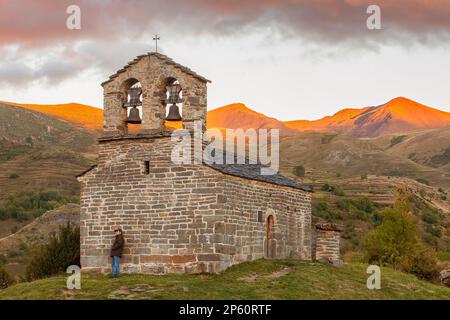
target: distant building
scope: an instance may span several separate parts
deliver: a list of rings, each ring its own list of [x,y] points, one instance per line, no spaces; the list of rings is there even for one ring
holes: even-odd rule
[[[179,116],[178,106],[182,106],[181,122],[184,128],[192,131],[194,121],[201,121],[204,130],[206,126],[207,100],[207,79],[159,53],[149,53],[138,57],[103,83],[104,93],[104,132],[99,141],[99,155],[98,164],[78,177],[81,184],[81,262],[83,271],[110,272],[109,254],[114,227],[122,227],[127,242],[122,262],[123,271],[128,273],[217,272],[237,263],[263,258],[291,258],[308,260],[312,259],[311,190],[298,182],[280,175],[264,176],[259,174],[260,165],[208,165],[204,163],[176,165],[170,158],[174,143],[171,138],[171,130],[165,126],[167,105],[171,104],[169,118],[176,121]],[[321,257],[326,256],[327,250],[321,241]],[[339,245],[337,237],[337,254],[333,251],[332,259],[338,258]],[[327,228],[321,228],[318,236],[323,235]],[[335,252],[336,237],[332,238]],[[136,109],[142,109],[141,115]]]

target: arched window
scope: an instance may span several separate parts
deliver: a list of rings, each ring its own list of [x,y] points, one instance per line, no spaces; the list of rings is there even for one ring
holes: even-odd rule
[[[135,79],[130,79],[125,82],[124,89],[125,101],[123,107],[127,110],[126,114],[125,123],[129,131],[137,131],[140,129],[142,121],[142,104],[143,98],[142,91],[142,87],[139,81]]]

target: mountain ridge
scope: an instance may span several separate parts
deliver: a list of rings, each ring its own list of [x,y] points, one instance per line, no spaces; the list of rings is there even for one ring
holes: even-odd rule
[[[369,106],[361,108],[344,108],[331,115],[315,120],[301,120],[281,121],[275,118],[269,117],[252,109],[241,103],[233,103],[210,110],[207,114],[208,128],[225,128],[234,129],[241,128],[245,130],[252,128],[257,129],[279,129],[283,135],[294,135],[300,132],[310,131],[319,132],[341,133],[359,137],[376,137],[381,135],[439,128],[450,126],[450,113],[433,108],[404,97],[398,97],[378,106]],[[74,103],[51,105],[23,104],[4,102],[6,104],[17,106],[48,114],[62,120],[67,121],[90,130],[98,131],[102,129],[103,121],[103,110],[91,106]]]

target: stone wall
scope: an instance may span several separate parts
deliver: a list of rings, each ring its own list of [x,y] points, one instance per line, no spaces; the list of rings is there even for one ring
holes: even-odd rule
[[[342,230],[342,227],[338,225],[329,223],[323,223],[321,224],[316,224],[315,227],[314,246],[313,244],[314,256],[315,259],[321,261],[332,262],[340,259],[340,234]]]
[[[224,204],[225,213],[224,224],[216,233],[223,234],[223,242],[216,245],[216,251],[224,254],[224,263],[225,267],[231,264],[262,258],[286,258],[311,259],[311,194],[300,190],[237,177],[225,176],[225,193],[221,200]],[[267,233],[269,215],[273,217],[273,225],[268,235]]]
[[[110,249],[113,239],[113,229],[120,226],[124,231],[126,244],[122,261],[123,272],[138,273],[205,272],[217,272],[239,262],[261,258],[267,255],[266,222],[269,215],[275,217],[269,243],[274,252],[270,252],[270,257],[311,259],[311,236],[310,193],[299,190],[227,175],[201,164],[179,165],[172,164],[171,153],[174,143],[168,135],[151,138],[106,139],[100,140],[98,166],[81,177],[81,264],[84,271],[110,272]],[[262,211],[262,222],[258,222],[258,211]]]

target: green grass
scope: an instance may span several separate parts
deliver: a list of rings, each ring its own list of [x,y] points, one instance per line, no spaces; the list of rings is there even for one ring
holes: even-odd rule
[[[438,252],[437,255],[439,259],[439,260],[444,261],[449,261],[450,263],[450,251],[446,251],[444,252]]]
[[[254,262],[245,263],[235,266],[220,274],[181,275],[124,275],[116,280],[103,275],[82,275],[81,290],[69,290],[65,288],[66,274],[29,283],[20,283],[0,292],[0,299],[203,299],[367,299],[450,299],[450,289],[419,280],[413,276],[382,267],[381,290],[368,290],[366,286],[367,274],[365,264],[351,263],[340,269],[317,263],[294,260],[259,260]],[[279,277],[270,277],[272,273],[290,267],[291,272]]]

